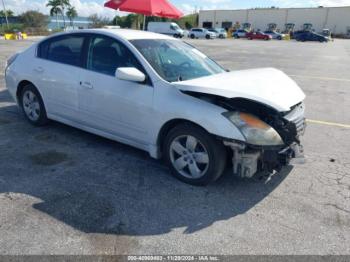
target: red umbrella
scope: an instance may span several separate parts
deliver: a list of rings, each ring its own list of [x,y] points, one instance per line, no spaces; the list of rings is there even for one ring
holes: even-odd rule
[[[110,0],[103,5],[103,6],[122,11],[131,12],[145,15],[146,16],[157,16],[162,17],[173,18],[177,19],[183,16],[183,13],[170,3],[166,0]],[[145,21],[144,26],[145,28]]]

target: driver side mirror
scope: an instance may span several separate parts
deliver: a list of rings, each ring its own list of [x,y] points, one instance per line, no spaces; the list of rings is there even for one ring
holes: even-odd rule
[[[145,74],[136,68],[132,67],[120,67],[118,68],[117,69],[115,75],[117,79],[123,80],[135,82],[144,82],[146,78]]]

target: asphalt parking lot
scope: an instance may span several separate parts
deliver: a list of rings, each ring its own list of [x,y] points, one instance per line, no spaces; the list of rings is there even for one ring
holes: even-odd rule
[[[184,184],[170,176],[168,168],[160,161],[153,160],[145,152],[54,122],[47,127],[35,128],[26,122],[5,89],[3,73],[5,58],[31,44],[36,39],[23,41],[0,41],[0,240],[0,254],[322,254],[350,254],[350,40],[337,40],[328,44],[287,41],[208,40],[187,40],[228,68],[234,70],[262,67],[275,67],[284,71],[300,85],[307,95],[306,99],[308,126],[303,142],[305,149],[306,163],[288,167],[270,178],[258,176],[252,179],[239,179],[227,172],[219,181],[207,187],[195,187]]]

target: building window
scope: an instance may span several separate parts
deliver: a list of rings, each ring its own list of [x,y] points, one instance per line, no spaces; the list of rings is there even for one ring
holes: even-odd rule
[[[203,22],[203,28],[212,28],[213,26],[212,22]]]

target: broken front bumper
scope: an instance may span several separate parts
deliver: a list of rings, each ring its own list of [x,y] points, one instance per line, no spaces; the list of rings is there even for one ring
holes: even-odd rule
[[[242,143],[230,142],[224,142],[225,145],[231,147],[233,154],[232,160],[233,168],[233,173],[241,177],[252,178],[257,172],[266,171],[271,172],[275,171],[279,171],[282,167],[288,165],[291,159],[296,158],[303,158],[303,147],[297,143],[293,143],[293,144],[284,148],[278,147],[273,148],[271,147],[262,147],[258,148],[247,145]]]

